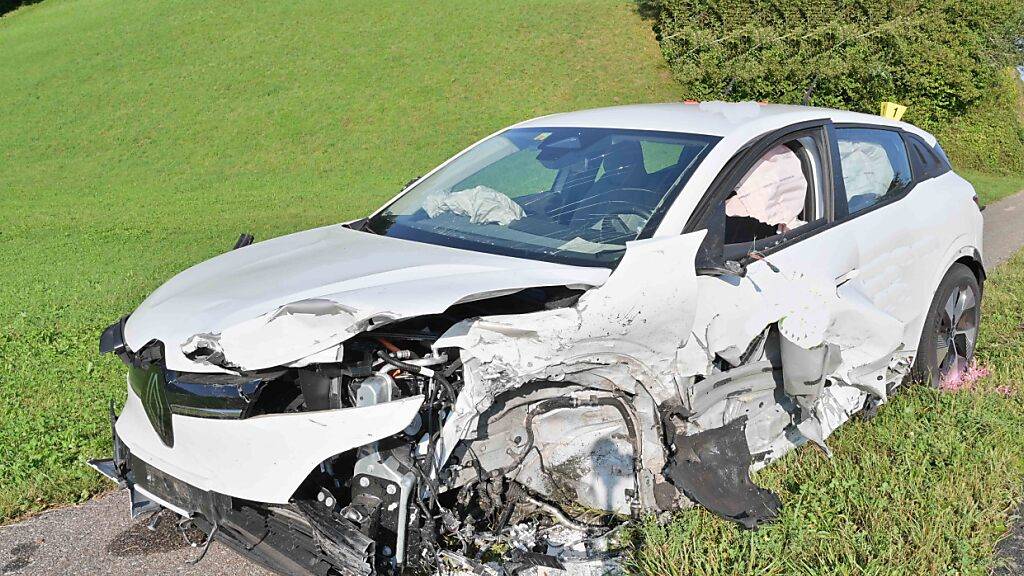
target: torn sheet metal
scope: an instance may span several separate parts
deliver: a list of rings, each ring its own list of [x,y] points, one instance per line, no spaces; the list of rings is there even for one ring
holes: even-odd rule
[[[783,338],[811,356],[823,356],[823,346],[831,347],[833,351],[828,363],[823,363],[824,375],[836,378],[850,385],[859,386],[881,398],[885,398],[886,371],[895,353],[900,349],[904,327],[902,322],[880,310],[865,296],[854,275],[837,287],[834,279],[785,270],[776,273],[760,267],[734,286],[714,278],[701,279],[702,300],[716,302],[714,309],[699,309],[694,329],[696,337],[686,354],[677,353],[677,363],[684,361],[692,373],[717,355],[736,365],[751,342],[768,326],[775,324]],[[698,344],[706,352],[702,358]]]
[[[773,437],[766,435],[751,440],[751,446],[755,440],[759,449],[751,451],[757,455],[751,470],[757,470],[781,458],[791,451],[809,441],[814,442],[827,454],[831,454],[825,442],[832,433],[863,408],[868,396],[863,390],[843,384],[835,384],[825,388],[812,409],[812,418],[803,421],[794,429],[788,428]]]
[[[829,452],[824,440],[841,424],[863,407],[868,395],[884,403],[889,388],[902,380],[910,365],[900,360],[904,324],[875,306],[865,295],[854,272],[838,280],[784,270],[775,273],[761,266],[735,285],[715,279],[701,279],[702,298],[717,302],[713,310],[698,310],[694,333],[685,349],[677,353],[677,361],[685,361],[693,374],[717,356],[736,366],[765,326],[777,326],[784,394],[749,394],[744,398],[733,398],[693,422],[690,432],[710,430],[744,414],[749,414],[747,439],[757,467],[772,461],[809,440]]]
[[[631,245],[623,261],[604,286],[584,294],[574,307],[523,315],[483,317],[458,323],[435,343],[435,349],[458,347],[465,361],[465,384],[444,430],[439,462],[443,462],[459,439],[471,438],[477,416],[500,394],[537,380],[595,384],[597,371],[618,367],[619,374],[605,374],[613,387],[649,395],[655,403],[680,403],[691,422],[681,427],[683,437],[703,439],[709,452],[715,443],[743,461],[724,468],[730,480],[718,479],[746,509],[737,511],[711,499],[719,497],[688,485],[686,495],[746,525],[756,525],[773,517],[778,503],[751,484],[747,476],[734,473],[780,457],[786,451],[811,439],[822,446],[833,429],[862,407],[868,393],[884,401],[887,385],[900,376],[889,368],[900,346],[903,324],[871,304],[859,289],[853,273],[837,287],[834,279],[762,268],[744,279],[697,278],[675,263],[692,261],[700,239],[694,235]],[[660,470],[668,454],[663,448],[642,458],[646,470]],[[767,335],[773,325],[778,334],[767,351]],[[716,359],[732,364],[728,369],[715,368]],[[638,279],[655,279],[654,283],[637,285]]]
[[[478,361],[488,397],[533,380],[561,380],[573,372],[596,366],[623,363],[635,380],[653,388],[652,395],[672,395],[674,391],[657,388],[668,374],[672,358],[689,333],[696,304],[696,279],[692,263],[705,231],[682,236],[631,242],[621,263],[603,287],[585,293],[574,307],[517,315],[483,317],[458,323],[435,342],[435,349],[454,347],[462,350],[464,358]]]
[[[434,343],[434,349],[459,348],[465,363],[465,384],[457,399],[454,411],[443,429],[444,461],[459,439],[467,437],[477,417],[500,393],[536,380],[571,380],[574,373],[616,364],[625,368],[631,380],[641,383],[657,402],[677,396],[671,368],[675,353],[689,333],[696,305],[696,279],[693,262],[705,230],[683,236],[630,242],[621,263],[603,286],[585,293],[574,307],[520,315],[484,317],[456,324]]]
[[[335,347],[328,355],[331,361],[339,360],[339,343],[359,332],[370,320],[357,318],[354,310],[327,299],[311,299],[285,305],[273,312],[232,326],[219,333],[196,334],[181,345],[181,351],[190,359],[229,369],[255,369],[286,364]]]
[[[359,330],[376,328],[394,320],[439,313],[456,303],[542,286],[565,286],[585,288],[603,284],[610,272],[605,268],[585,268],[470,251],[376,235],[335,225],[268,240],[223,254],[185,270],[157,289],[132,313],[125,327],[125,341],[132,350],[138,350],[155,338],[165,344],[167,369],[191,372],[225,372],[225,367],[188,358],[181,346],[195,337],[185,350],[193,351],[204,343],[204,335],[220,335],[228,363],[252,371],[296,361],[340,343]],[[231,345],[229,341],[259,343],[254,331],[287,346],[288,352],[261,356]],[[330,302],[339,309],[337,315],[278,314],[292,305],[305,302]],[[287,343],[290,333],[313,345],[311,350]],[[311,335],[296,333],[302,323],[313,327]],[[246,357],[232,359],[231,350]]]

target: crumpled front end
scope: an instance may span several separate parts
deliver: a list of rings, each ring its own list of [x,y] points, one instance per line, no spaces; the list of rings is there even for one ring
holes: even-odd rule
[[[383,317],[381,301],[368,307],[335,296],[298,299],[216,331],[197,332],[172,343],[155,338],[133,351],[113,325],[102,345],[129,363],[129,398],[115,426],[118,449],[112,475],[162,506],[175,510],[264,564],[289,573],[393,573],[455,565],[481,574],[493,569],[482,562],[500,547],[516,551],[509,565],[562,566],[614,547],[614,528],[628,518],[699,504],[750,529],[775,518],[781,506],[778,497],[754,483],[750,473],[809,440],[827,451],[826,438],[857,411],[880,404],[905,375],[914,356],[901,341],[904,325],[863,298],[855,280],[843,284],[757,263],[745,279],[696,275],[694,261],[706,233],[633,241],[612,275],[588,280],[565,269],[542,284],[529,275],[475,290],[446,288],[445,297]],[[166,361],[166,347],[210,371],[186,371]],[[261,538],[281,545],[268,552],[251,543]],[[556,545],[551,533],[573,534]],[[384,291],[411,299],[408,289]],[[426,278],[421,286],[451,285]]]

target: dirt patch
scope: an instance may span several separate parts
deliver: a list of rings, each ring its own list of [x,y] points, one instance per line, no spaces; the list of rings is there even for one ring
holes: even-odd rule
[[[997,566],[993,571],[993,576],[1012,576],[1024,574],[1024,502],[1015,513],[1012,521],[1012,525],[1006,537],[997,544],[995,551]]]
[[[165,553],[190,547],[189,543],[178,527],[178,516],[164,509],[159,513],[157,522],[151,531],[147,522],[137,522],[114,537],[106,547],[106,552],[112,556],[125,557]],[[206,536],[201,532],[193,528],[188,533],[188,539],[192,542],[202,542]]]

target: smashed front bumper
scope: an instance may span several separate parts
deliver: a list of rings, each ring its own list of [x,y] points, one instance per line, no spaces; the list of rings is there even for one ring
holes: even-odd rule
[[[129,385],[125,405],[116,422],[116,432],[127,449],[144,461],[189,484],[204,490],[247,500],[285,505],[312,470],[331,457],[395,434],[410,424],[423,402],[423,396],[416,396],[370,406],[296,413],[270,414],[238,420],[226,420],[170,414],[175,444],[169,446],[163,441],[151,422],[143,399]]]
[[[114,452],[112,459],[88,461],[91,467],[130,492],[132,518],[165,508],[193,521],[198,528],[243,556],[269,569],[282,574],[309,575],[371,574],[375,543],[345,520],[320,514],[315,503],[276,505],[249,501],[198,488],[176,478],[138,458],[121,441],[114,426],[115,420],[111,409],[111,421],[113,430]]]

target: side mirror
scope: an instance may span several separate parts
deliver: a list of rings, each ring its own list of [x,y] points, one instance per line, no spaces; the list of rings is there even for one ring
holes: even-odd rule
[[[698,266],[696,270],[697,275],[716,276],[731,276],[744,277],[747,271],[746,266],[734,260],[729,260],[724,262],[721,266],[708,266],[704,267]]]

